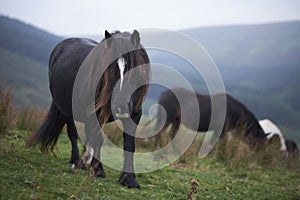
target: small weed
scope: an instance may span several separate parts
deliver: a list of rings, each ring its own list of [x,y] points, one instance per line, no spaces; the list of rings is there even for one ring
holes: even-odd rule
[[[199,184],[196,179],[193,178],[191,181],[191,189],[188,193],[187,196],[187,200],[192,200],[193,199],[192,196],[193,194],[197,194],[197,188],[199,185]]]

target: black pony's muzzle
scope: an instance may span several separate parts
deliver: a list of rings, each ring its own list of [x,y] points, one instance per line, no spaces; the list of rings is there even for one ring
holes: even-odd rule
[[[130,102],[126,103],[118,104],[113,104],[112,107],[113,114],[116,118],[121,119],[129,118],[132,111],[132,103]]]
[[[120,119],[127,118],[130,116],[128,109],[125,109],[127,108],[123,105],[124,106],[120,106],[122,105],[118,106],[115,108],[116,112],[115,111],[115,116]]]

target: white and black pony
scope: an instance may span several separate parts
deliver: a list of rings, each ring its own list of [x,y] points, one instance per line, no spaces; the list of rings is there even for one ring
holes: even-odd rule
[[[133,163],[133,154],[135,150],[135,135],[136,127],[140,120],[142,113],[142,103],[147,92],[149,80],[151,75],[150,64],[149,58],[146,51],[140,43],[140,35],[135,29],[132,34],[125,32],[118,32],[110,33],[105,30],[105,38],[99,43],[90,39],[76,38],[72,38],[64,40],[57,45],[53,50],[50,57],[49,66],[49,78],[52,101],[50,109],[44,122],[41,126],[29,139],[27,143],[30,146],[40,145],[43,152],[53,149],[65,124],[67,125],[67,132],[72,145],[72,153],[70,163],[79,168],[84,167],[80,158],[77,143],[78,135],[74,120],[85,123],[86,142],[92,145],[98,157],[94,157],[92,161],[92,166],[95,172],[95,176],[102,177],[106,176],[100,160],[100,149],[103,142],[103,138],[100,127],[104,124],[119,119],[122,121],[124,128],[123,134],[124,144],[124,164],[119,183],[130,188],[140,188],[135,178]],[[77,92],[78,105],[72,105],[74,98],[72,101],[73,88],[80,70],[87,57],[96,57],[97,61],[90,65],[86,65],[86,71],[85,78],[78,85],[80,87]],[[137,68],[138,75],[132,76],[124,76],[132,71]],[[92,95],[94,101],[90,102],[84,100]],[[92,120],[91,113],[95,114],[97,120]],[[79,114],[73,112],[74,106]],[[101,74],[101,77],[90,77]],[[132,93],[131,88],[137,88]],[[141,81],[146,84],[140,85]]]
[[[241,103],[229,95],[227,94],[219,94],[210,96],[192,92],[183,88],[172,88],[174,89],[169,89],[161,94],[158,103],[161,106],[158,110],[154,118],[156,122],[153,129],[156,131],[161,130],[155,136],[158,148],[160,145],[160,138],[171,124],[170,136],[174,137],[179,128],[180,124],[184,125],[188,128],[193,128],[189,126],[189,122],[195,116],[187,114],[182,120],[180,107],[184,109],[186,113],[195,109],[194,105],[190,104],[190,99],[196,95],[200,113],[200,119],[196,130],[200,132],[209,131],[209,127],[211,119],[212,110],[211,105],[211,98],[218,103],[218,99],[225,98],[227,103],[226,114],[222,132],[220,136],[221,138],[227,133],[232,134],[237,126],[242,126],[245,130],[243,138],[249,145],[254,146],[264,143],[266,136],[253,113]],[[162,125],[164,112],[166,115],[166,120]],[[221,105],[217,104],[216,107],[218,113],[219,108]],[[177,98],[177,97],[181,99],[181,106]],[[211,131],[214,131],[214,127],[211,127]]]

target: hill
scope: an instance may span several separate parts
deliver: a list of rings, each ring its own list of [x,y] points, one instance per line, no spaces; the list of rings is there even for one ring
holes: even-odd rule
[[[48,76],[47,78],[48,69],[47,65],[50,52],[57,42],[61,40],[62,38],[50,34],[44,31],[19,21],[2,16],[0,16],[0,68],[1,72],[0,77],[0,81],[1,85],[9,85],[14,88],[15,98],[14,104],[18,107],[36,107],[43,108],[48,107],[50,98],[48,88]]]
[[[47,32],[30,25],[17,20],[2,16],[0,16],[0,39],[1,43],[0,44],[0,48],[29,58],[35,61],[37,61],[43,64],[48,63],[49,53],[58,41],[62,40],[62,37],[55,36]]]
[[[299,130],[300,112],[300,81],[299,77],[300,71],[300,21],[291,22],[255,25],[216,27],[198,28],[180,31],[203,45],[216,63],[222,75],[227,92],[231,94],[251,109],[258,118],[270,118],[285,131]],[[51,34],[19,21],[2,16],[0,16],[0,80],[1,84],[8,84],[15,88],[15,107],[36,107],[45,108],[49,106],[49,99],[47,70],[48,57],[55,44],[63,38]],[[193,72],[192,67],[185,61],[166,54],[153,54],[149,52],[151,61],[173,67],[188,78],[197,91],[206,93],[207,89],[201,77]],[[163,88],[152,85],[148,96],[152,102],[157,100]],[[300,139],[295,131],[292,137]]]
[[[202,28],[183,30],[182,32],[188,35],[204,46],[210,54],[218,66],[226,67],[230,66],[239,67],[265,67],[290,66],[299,65],[300,61],[299,59],[300,49],[299,47],[300,43],[300,39],[299,35],[300,31],[300,21],[292,21],[294,22],[275,23],[255,25],[246,25]]]

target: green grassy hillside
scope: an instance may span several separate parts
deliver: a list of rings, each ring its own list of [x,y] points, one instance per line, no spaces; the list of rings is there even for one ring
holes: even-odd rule
[[[71,143],[64,129],[52,153],[42,154],[38,148],[30,148],[26,146],[25,142],[36,128],[41,124],[46,112],[41,110],[24,110],[16,112],[11,106],[12,96],[8,88],[0,92],[0,109],[2,114],[0,117],[0,199],[115,199],[156,199],[160,200],[169,199],[187,199],[189,193],[193,199],[298,199],[300,195],[300,163],[299,158],[287,157],[279,151],[280,145],[279,140],[270,141],[256,150],[244,143],[239,135],[243,129],[237,129],[232,140],[219,140],[212,153],[203,160],[197,156],[204,137],[204,133],[199,133],[189,148],[178,160],[173,162],[167,167],[149,173],[137,174],[136,177],[142,189],[138,190],[125,188],[116,182],[121,172],[104,165],[107,176],[105,179],[97,178],[88,170],[73,169],[68,163],[71,155]],[[121,148],[123,144],[122,131],[114,122],[103,126],[103,131],[109,140]],[[147,141],[136,137],[136,152],[143,153],[157,150],[153,138]],[[145,158],[141,159],[135,158],[135,167],[153,165],[153,160]],[[114,157],[107,154],[101,158],[114,163],[123,161],[122,155],[118,160],[110,160]],[[167,157],[156,157],[155,161],[165,163]],[[102,153],[106,150],[110,150],[107,146],[102,149]],[[78,141],[81,152],[82,148],[80,141]],[[168,135],[166,133],[163,140],[167,139]],[[190,186],[193,181],[194,187]]]
[[[255,163],[249,163],[244,167],[228,168],[228,165],[219,159],[212,157],[204,159],[195,158],[192,163],[175,163],[170,166],[154,172],[142,174],[137,174],[137,180],[141,186],[140,190],[125,188],[117,183],[120,172],[104,166],[108,178],[104,179],[90,177],[88,171],[72,169],[68,164],[71,150],[69,141],[66,133],[62,133],[55,151],[57,158],[49,154],[42,154],[37,148],[26,148],[24,142],[29,133],[24,131],[20,131],[14,130],[0,138],[0,193],[1,199],[154,199],[160,200],[169,199],[186,199],[188,193],[191,189],[191,180],[196,179],[200,185],[197,188],[197,193],[192,195],[192,199],[239,199],[243,200],[248,199],[299,199],[300,195],[300,177],[299,173],[289,171],[283,167],[263,167]]]

